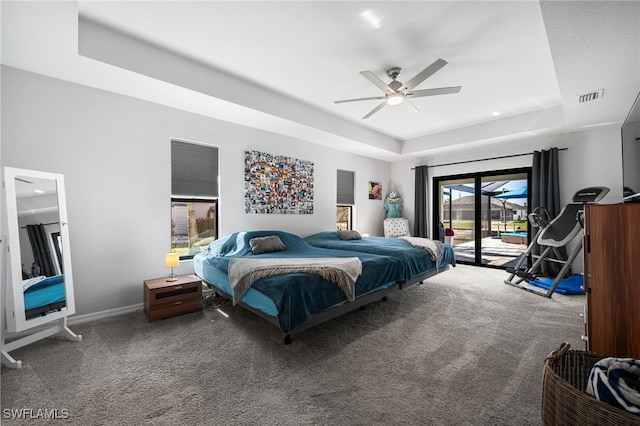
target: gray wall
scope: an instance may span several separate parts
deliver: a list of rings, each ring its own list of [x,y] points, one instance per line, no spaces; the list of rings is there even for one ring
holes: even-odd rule
[[[479,146],[475,149],[437,154],[422,159],[389,163],[357,156],[321,146],[115,94],[7,67],[2,67],[2,130],[1,165],[59,173],[65,176],[77,311],[79,315],[119,309],[142,303],[142,280],[166,275],[163,256],[170,248],[170,138],[176,138],[220,146],[221,169],[220,234],[249,229],[280,229],[303,235],[334,228],[335,223],[336,169],[355,171],[356,181],[355,229],[373,235],[382,235],[383,206],[381,201],[367,200],[368,181],[382,182],[385,196],[391,190],[399,190],[404,202],[403,215],[413,223],[413,165],[436,164],[524,152],[556,146],[570,149],[560,153],[562,203],[566,203],[577,189],[592,185],[606,185],[613,190],[604,202],[619,202],[621,195],[620,127],[614,125],[554,137],[541,135]],[[315,170],[314,215],[260,215],[244,213],[243,181],[243,154],[251,149],[313,161]],[[432,176],[530,166],[530,156],[435,168],[429,171]],[[183,262],[177,273],[192,273],[192,262]]]
[[[413,187],[413,171],[410,169],[416,165],[434,165],[531,152],[554,147],[569,149],[559,153],[561,205],[569,203],[577,190],[591,186],[602,186],[609,187],[611,191],[600,203],[604,204],[622,202],[622,163],[620,123],[561,135],[537,135],[490,144],[484,144],[475,149],[461,150],[438,154],[420,159],[393,163],[391,167],[392,184],[405,191],[405,209],[407,216],[412,222],[414,199],[413,192],[407,189]],[[428,177],[444,176],[468,173],[525,167],[531,167],[533,157],[528,155],[509,158],[430,168]],[[575,262],[572,270],[576,273],[582,272],[582,260],[580,256]],[[428,188],[432,195],[432,187]]]
[[[384,188],[389,188],[390,164],[254,129],[224,122],[140,100],[39,75],[8,67],[2,67],[2,165],[64,174],[65,178],[77,314],[88,314],[135,305],[142,302],[142,281],[168,274],[164,266],[164,254],[170,250],[170,139],[175,138],[220,146],[220,235],[247,229],[281,229],[304,236],[312,233],[335,228],[336,169],[355,171],[356,180],[355,229],[374,235],[382,235],[383,207],[381,201],[367,200],[367,185],[370,180],[382,183]],[[248,214],[244,212],[244,150],[257,150],[314,162],[314,215],[270,215]],[[192,262],[183,262],[176,273],[193,273]]]

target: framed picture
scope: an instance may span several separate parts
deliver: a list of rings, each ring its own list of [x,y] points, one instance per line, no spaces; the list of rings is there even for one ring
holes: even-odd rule
[[[368,187],[368,193],[369,199],[377,200],[381,200],[382,198],[382,185],[379,183],[370,181]]]
[[[313,162],[306,161],[284,156],[274,155],[257,151],[245,151],[245,213],[279,214],[313,214]]]

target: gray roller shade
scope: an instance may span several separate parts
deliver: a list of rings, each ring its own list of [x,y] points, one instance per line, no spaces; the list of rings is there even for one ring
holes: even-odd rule
[[[172,183],[171,192],[173,196],[204,197],[219,197],[218,170],[218,148],[204,145],[173,140],[171,143],[171,165]]]
[[[354,199],[354,172],[349,171],[337,170],[337,204],[351,205],[355,204]]]

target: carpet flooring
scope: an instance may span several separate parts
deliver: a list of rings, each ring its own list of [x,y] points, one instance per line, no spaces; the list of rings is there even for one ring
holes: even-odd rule
[[[22,360],[22,370],[1,369],[2,425],[39,424],[37,420],[12,418],[11,411],[36,416],[44,410],[57,410],[59,424],[88,425],[539,425],[542,372],[545,357],[566,340],[575,349],[585,350],[579,336],[585,331],[581,317],[585,296],[554,295],[549,299],[503,284],[507,274],[501,270],[460,265],[417,286],[296,335],[290,345],[283,345],[279,330],[243,308],[226,305],[219,310],[211,309],[151,323],[139,312],[70,327],[84,339],[77,343],[52,337],[11,352],[14,358]]]

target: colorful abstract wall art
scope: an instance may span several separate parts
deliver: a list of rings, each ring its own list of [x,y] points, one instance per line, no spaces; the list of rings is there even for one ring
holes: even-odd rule
[[[306,161],[284,156],[274,155],[257,151],[245,151],[245,213],[277,214],[313,214],[313,162]]]

